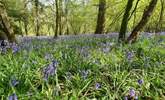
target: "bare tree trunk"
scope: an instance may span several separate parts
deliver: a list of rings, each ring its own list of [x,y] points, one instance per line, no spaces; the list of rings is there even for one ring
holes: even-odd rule
[[[133,5],[133,1],[135,0],[128,0],[127,4],[123,18],[120,30],[118,40],[118,42],[124,42],[125,40],[127,28],[127,26],[129,19],[130,15],[129,17],[130,14],[129,14]]]
[[[14,33],[13,28],[10,22],[7,14],[5,9],[1,4],[0,7],[0,27],[2,28],[0,28],[2,31],[1,33],[0,31],[0,35],[5,35],[0,37],[3,37],[5,40],[6,35],[7,37],[7,39],[11,42],[16,42],[15,36]]]
[[[36,30],[35,28],[36,33],[36,37],[37,36],[41,35],[39,33],[40,28],[39,23],[39,1],[37,0],[35,0],[35,15],[36,13],[35,19],[35,23],[36,27],[35,25]]]
[[[151,16],[154,9],[156,5],[158,0],[152,0],[149,5],[145,10],[143,14],[142,18],[138,24],[133,30],[131,33],[131,34],[127,39],[127,43],[132,43],[136,41],[137,39],[138,33],[147,23],[150,17]]]
[[[104,31],[105,18],[106,6],[106,0],[99,0],[99,8],[98,12],[97,25],[96,27],[95,34],[102,34]]]
[[[59,35],[62,35],[62,12],[63,14],[62,9],[62,0],[60,0],[59,3]]]
[[[56,25],[54,37],[55,39],[58,35],[59,31],[59,13],[58,0],[55,0],[56,10]]]

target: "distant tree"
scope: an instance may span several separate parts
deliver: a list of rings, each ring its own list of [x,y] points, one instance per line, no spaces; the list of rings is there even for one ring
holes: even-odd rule
[[[3,40],[7,39],[11,42],[16,42],[15,36],[14,33],[13,28],[10,22],[8,15],[4,6],[2,2],[0,2],[0,39]]]
[[[59,31],[59,5],[58,0],[55,0],[56,13],[56,25],[55,30],[54,37],[55,39],[58,35]]]
[[[161,4],[161,9],[160,10],[158,23],[156,25],[156,32],[160,32],[162,28],[163,16],[164,12],[164,8],[165,6],[164,5],[165,1],[164,0],[160,0]]]
[[[102,34],[104,31],[105,18],[106,6],[106,0],[99,0],[99,7],[98,12],[97,25],[96,27],[95,34]]]
[[[35,8],[35,28],[36,36],[39,36],[40,35],[39,30],[40,30],[39,19],[39,0],[34,0]]]
[[[127,39],[127,43],[132,43],[136,41],[137,40],[138,32],[143,29],[143,28],[147,23],[152,14],[153,11],[156,5],[158,0],[151,0],[150,4],[148,5],[150,6],[147,6],[143,13],[142,19],[140,21],[137,25],[136,27],[135,25],[135,27],[131,33],[131,34]]]
[[[128,0],[127,4],[123,18],[121,25],[121,26],[118,39],[119,42],[125,42],[126,33],[127,29],[127,25],[129,20],[130,14],[131,9],[133,5],[133,1],[135,0]]]

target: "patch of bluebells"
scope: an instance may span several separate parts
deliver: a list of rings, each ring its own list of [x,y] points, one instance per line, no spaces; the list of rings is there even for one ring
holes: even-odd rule
[[[8,97],[8,100],[18,100],[18,98],[16,94],[17,93],[14,93]]]
[[[43,74],[44,80],[46,80],[47,81],[50,75],[51,76],[55,75],[55,74],[57,70],[57,68],[58,62],[55,60],[53,60],[48,66],[43,69]]]
[[[17,53],[19,50],[19,46],[15,43],[10,43],[6,40],[2,40],[4,41],[0,41],[0,50],[1,54],[6,54],[9,48],[10,49],[11,49],[13,54]]]

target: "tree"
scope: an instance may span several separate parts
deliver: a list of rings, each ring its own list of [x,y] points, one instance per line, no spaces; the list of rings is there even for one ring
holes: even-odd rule
[[[165,7],[164,5],[165,1],[164,0],[160,0],[161,4],[161,6],[159,18],[156,28],[156,32],[157,32],[161,31],[162,27],[162,23],[164,11],[164,7]]]
[[[95,32],[95,34],[102,34],[104,30],[105,17],[106,7],[106,0],[99,0],[99,6],[98,13],[97,24]]]
[[[59,7],[58,0],[55,0],[56,12],[56,25],[54,37],[55,39],[58,35],[59,31]]]
[[[143,29],[143,28],[147,23],[152,14],[153,11],[156,5],[158,0],[151,0],[151,1],[148,7],[147,6],[143,13],[142,19],[140,21],[135,27],[128,38],[127,39],[127,43],[132,43],[136,41],[137,40],[138,32]]]
[[[36,36],[37,36],[41,35],[39,33],[40,28],[39,21],[39,0],[36,0],[34,1],[35,5],[35,26]]]
[[[125,40],[127,28],[127,26],[129,19],[130,12],[133,5],[133,1],[135,0],[128,0],[127,4],[123,18],[120,30],[118,40],[120,42],[124,42]]]
[[[16,42],[15,36],[14,33],[13,28],[8,17],[5,7],[4,8],[3,3],[0,2],[0,39],[4,40],[7,39],[11,42]]]

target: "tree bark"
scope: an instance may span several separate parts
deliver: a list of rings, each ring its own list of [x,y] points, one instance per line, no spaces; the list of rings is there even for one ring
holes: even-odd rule
[[[133,5],[133,1],[135,0],[128,0],[127,4],[123,18],[120,30],[118,40],[118,42],[124,42],[125,40],[127,28],[128,20],[129,22],[130,12]]]
[[[105,15],[106,9],[106,0],[99,0],[99,8],[98,13],[97,24],[95,32],[95,34],[102,34],[104,31]]]
[[[127,39],[127,43],[134,43],[137,39],[138,33],[142,28],[143,30],[143,28],[147,23],[150,17],[151,16],[154,9],[156,5],[158,0],[152,0],[149,5],[144,11],[142,18],[138,24],[136,27],[135,25],[135,27],[131,33],[131,34]]]
[[[164,0],[160,0],[161,4],[160,14],[158,23],[157,24],[156,28],[156,32],[160,32],[162,29],[162,23],[164,11],[164,5],[165,1]]]
[[[54,36],[55,39],[58,35],[59,31],[59,11],[58,0],[55,0],[56,12],[56,26]]]
[[[14,33],[13,28],[10,22],[6,11],[4,7],[2,6],[4,5],[0,5],[0,28],[1,26],[0,30],[2,30],[2,32],[0,32],[0,35],[3,35],[1,37],[2,39],[6,39],[7,36],[7,39],[11,42],[16,42],[16,41]]]
[[[35,23],[36,27],[35,25],[36,31],[36,36],[37,36],[41,35],[39,33],[40,28],[39,23],[39,1],[37,0],[35,0],[35,15],[36,13],[35,18]]]

